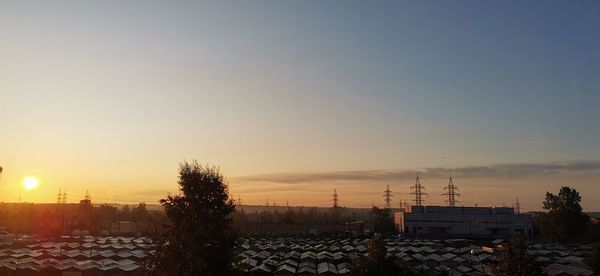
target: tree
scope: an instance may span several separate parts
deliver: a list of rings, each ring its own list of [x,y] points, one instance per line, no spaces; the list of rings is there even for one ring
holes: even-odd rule
[[[95,216],[97,217],[100,230],[107,230],[111,228],[111,224],[117,219],[117,215],[118,211],[117,208],[109,204],[102,204],[96,209],[96,213]]]
[[[600,275],[600,243],[597,243],[592,246],[592,249],[591,256],[586,260],[592,270],[594,271],[595,275]]]
[[[494,275],[518,276],[539,275],[545,275],[540,265],[533,257],[528,255],[526,246],[523,240],[522,236],[516,236],[511,239],[509,246],[500,255],[499,263],[491,268]]]
[[[557,195],[547,192],[545,201],[543,203],[543,208],[549,212],[540,214],[539,221],[541,234],[559,241],[569,241],[579,239],[582,237],[586,230],[587,223],[589,222],[589,217],[582,212],[581,201],[581,197],[577,191],[569,187],[562,187]]]
[[[165,210],[169,223],[164,226],[164,230],[154,236],[155,251],[149,264],[155,275],[226,275],[231,273],[230,267],[236,236],[232,229],[230,216],[235,208],[233,201],[229,197],[224,178],[217,167],[201,166],[195,161],[191,163],[186,162],[180,163],[179,181],[180,195],[171,195],[160,201]]]
[[[378,236],[375,236],[369,240],[368,249],[368,256],[369,262],[371,262],[377,264],[384,264],[382,263],[386,261],[385,260],[387,252],[384,241]]]
[[[91,229],[93,222],[92,224],[93,214],[93,206],[90,199],[84,199],[80,201],[79,206],[77,214],[77,221],[76,226],[81,230],[93,230]]]
[[[372,224],[373,222],[375,232],[380,233],[394,233],[394,222],[391,213],[389,209],[383,208],[373,207],[369,213],[369,217]]]
[[[422,275],[422,273],[417,272],[406,263],[400,260],[395,260],[395,257],[387,258],[387,250],[383,241],[380,236],[376,235],[369,240],[368,251],[368,256],[357,259],[352,266],[352,275],[368,276],[372,275],[383,276],[391,275],[398,276],[405,276]]]

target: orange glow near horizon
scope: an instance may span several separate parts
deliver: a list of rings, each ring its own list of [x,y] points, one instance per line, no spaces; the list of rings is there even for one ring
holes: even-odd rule
[[[156,204],[169,193],[178,193],[177,170],[175,166],[170,170],[156,170],[153,174],[121,173],[122,177],[115,177],[111,174],[89,177],[84,177],[79,174],[56,174],[56,170],[50,170],[43,168],[29,168],[17,171],[5,171],[0,182],[3,195],[0,202],[16,202],[21,195],[26,202],[39,203],[55,203],[57,192],[67,193],[67,203],[75,203],[84,198],[87,189],[91,193],[94,203],[137,204],[141,202]],[[382,192],[388,184],[394,195],[393,206],[398,206],[400,200],[411,203],[413,198],[410,192],[410,186],[414,184],[414,179],[372,180],[373,179],[315,180],[304,179],[297,183],[281,183],[264,180],[252,180],[247,177],[231,176],[225,171],[231,197],[236,200],[241,199],[244,205],[268,205],[289,206],[331,206],[333,189],[337,189],[341,206],[354,207],[369,207],[373,204],[377,206],[383,206]],[[518,195],[522,210],[541,210],[546,190],[556,194],[561,186],[567,185],[577,189],[583,196],[582,204],[585,210],[593,211],[598,209],[599,198],[594,184],[598,175],[559,175],[552,175],[511,178],[455,178],[455,185],[461,188],[460,206],[512,206]],[[448,180],[444,178],[423,177],[422,182],[430,193],[424,204],[431,205],[444,205],[445,198],[440,195]],[[38,175],[44,175],[43,181]]]

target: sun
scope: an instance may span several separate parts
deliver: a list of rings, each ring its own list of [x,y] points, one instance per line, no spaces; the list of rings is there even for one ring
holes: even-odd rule
[[[33,177],[25,177],[23,180],[23,188],[26,190],[30,190],[34,189],[38,186],[39,182],[39,180]]]

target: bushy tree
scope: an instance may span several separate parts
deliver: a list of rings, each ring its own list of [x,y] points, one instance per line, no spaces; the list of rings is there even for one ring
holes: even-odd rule
[[[235,244],[236,236],[231,227],[230,215],[234,210],[235,206],[229,196],[223,176],[217,168],[209,166],[201,166],[195,161],[191,163],[185,162],[180,165],[179,179],[180,195],[171,195],[160,201],[164,208],[169,221],[164,230],[155,237],[155,252],[151,260],[151,268],[156,275],[227,275],[231,273],[230,266],[233,248]]]
[[[589,221],[589,216],[582,212],[582,208],[580,204],[581,200],[581,196],[576,190],[569,187],[562,187],[558,195],[547,192],[545,201],[543,203],[543,208],[549,212],[540,214],[538,221],[541,234],[549,238],[561,241],[570,241],[580,239],[585,232]]]
[[[597,243],[593,245],[591,255],[586,261],[590,266],[593,271],[594,271],[595,275],[600,275],[600,243]]]
[[[516,236],[511,239],[509,246],[500,255],[499,263],[492,268],[494,275],[505,276],[526,276],[545,275],[540,265],[533,257],[528,255],[527,251],[527,247],[521,236]]]
[[[93,217],[94,219],[93,212],[93,206],[90,199],[84,199],[80,201],[79,206],[77,214],[77,220],[76,227],[80,229],[81,230],[93,230],[91,229],[93,222],[92,224]]]
[[[373,223],[375,232],[380,233],[393,233],[395,229],[394,228],[394,222],[391,213],[390,209],[383,208],[373,207],[369,213],[369,220]]]
[[[394,257],[386,258],[387,252],[384,241],[377,234],[370,239],[368,247],[368,256],[357,259],[353,264],[351,270],[353,275],[368,276],[366,275],[389,276],[405,276],[422,275],[422,274],[413,269],[406,263],[396,259]]]

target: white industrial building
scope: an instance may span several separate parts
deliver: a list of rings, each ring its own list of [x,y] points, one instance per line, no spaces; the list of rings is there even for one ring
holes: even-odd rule
[[[533,230],[531,217],[527,214],[516,214],[513,208],[505,207],[458,207],[436,206],[412,206],[411,212],[395,212],[395,219],[396,228],[399,232],[411,235],[454,236],[484,237],[503,236],[509,236],[519,234],[529,237],[533,235]]]

